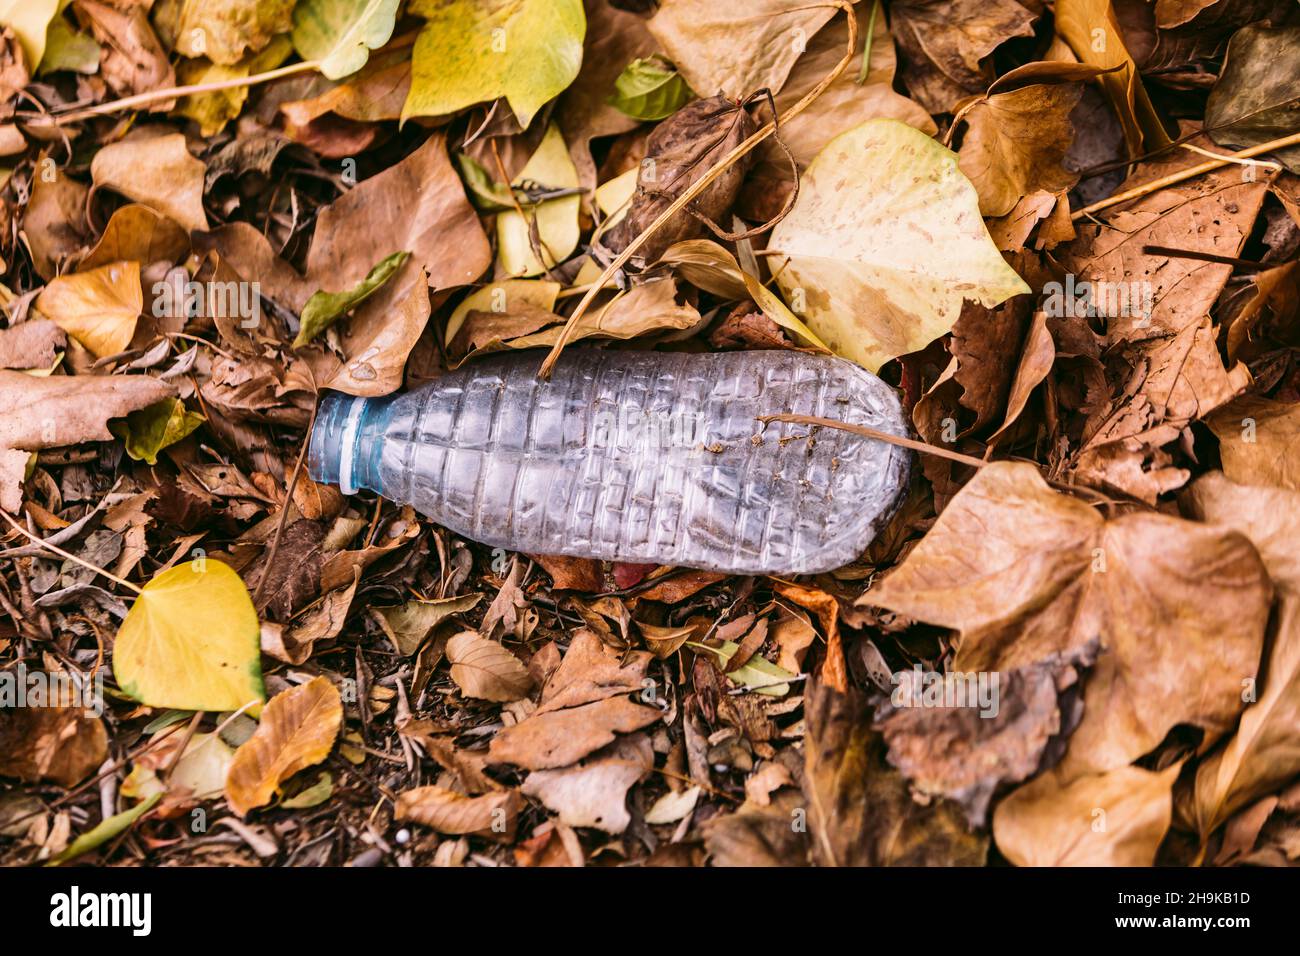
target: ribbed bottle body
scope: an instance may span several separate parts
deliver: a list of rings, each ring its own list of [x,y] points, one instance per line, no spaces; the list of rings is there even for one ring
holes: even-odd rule
[[[346,397],[323,409],[317,431],[331,433],[334,443],[313,437],[312,472],[320,480],[339,480],[339,469],[327,460],[340,443],[351,410],[352,482],[404,503],[469,539],[515,551],[684,566],[739,573],[806,573],[839,567],[857,556],[892,513],[906,486],[910,454],[895,446],[835,429],[759,421],[759,416],[790,413],[829,418],[903,435],[908,432],[897,398],[885,383],[847,361],[790,351],[693,354],[572,349],[565,352],[549,380],[537,379],[537,356],[509,355],[472,363],[410,393],[352,406]]]

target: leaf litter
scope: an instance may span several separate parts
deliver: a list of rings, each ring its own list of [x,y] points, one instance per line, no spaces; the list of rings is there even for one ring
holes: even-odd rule
[[[1295,5],[1202,0],[1131,18],[1107,0],[928,0],[714,3],[261,0],[133,5],[0,3],[0,857],[5,863],[523,865],[1294,865],[1300,858],[1300,563],[1294,517],[1299,511],[1300,82]],[[894,521],[846,567],[798,580],[502,552],[464,539],[389,501],[310,480],[304,442],[326,389],[371,398],[415,387],[497,351],[554,356],[576,342],[605,349],[829,351],[881,374],[912,418],[920,464]]]

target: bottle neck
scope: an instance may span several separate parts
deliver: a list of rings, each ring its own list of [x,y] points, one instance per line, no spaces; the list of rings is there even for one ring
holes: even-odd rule
[[[366,452],[371,443],[368,439],[373,429],[377,402],[336,392],[327,392],[321,402],[309,442],[308,455],[308,474],[316,483],[337,484],[344,495],[354,494],[359,488],[372,487],[371,455]]]

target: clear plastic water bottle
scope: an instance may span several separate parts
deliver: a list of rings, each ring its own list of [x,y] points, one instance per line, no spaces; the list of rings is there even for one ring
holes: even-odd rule
[[[889,519],[906,490],[911,455],[904,448],[837,429],[760,422],[758,416],[789,413],[829,418],[905,436],[909,431],[893,389],[857,365],[840,359],[785,350],[696,354],[572,349],[564,351],[549,380],[538,380],[539,357],[516,353],[475,362],[408,393],[369,400],[331,393],[323,400],[310,441],[309,472],[317,482],[336,483],[349,495],[362,487],[414,508],[458,534],[487,545],[521,552],[692,567],[734,573],[796,574],[828,571],[854,560]]]

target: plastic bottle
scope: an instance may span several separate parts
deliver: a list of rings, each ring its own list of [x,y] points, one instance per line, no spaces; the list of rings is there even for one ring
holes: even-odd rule
[[[309,449],[309,473],[318,482],[339,484],[345,494],[364,487],[417,510],[460,535],[490,546],[531,553],[682,566],[735,573],[797,574],[830,570],[854,560],[889,519],[906,490],[911,454],[901,447],[836,429],[757,421],[758,416],[791,412],[861,424],[902,436],[909,432],[894,391],[874,375],[845,360],[785,350],[696,354],[572,349],[564,352],[549,381],[537,379],[538,356],[515,353],[471,363],[413,391],[371,400],[330,393],[320,406]]]

